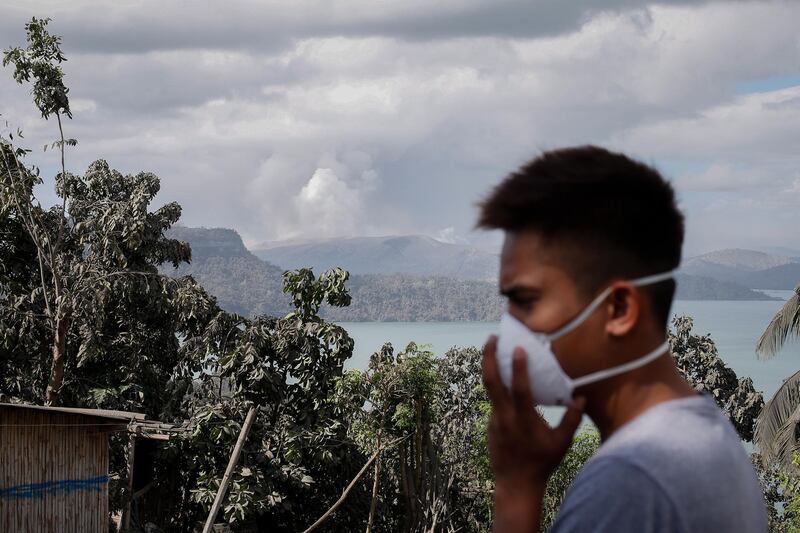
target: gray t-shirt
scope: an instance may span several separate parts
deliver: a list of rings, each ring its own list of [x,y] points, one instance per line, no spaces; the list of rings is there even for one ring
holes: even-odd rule
[[[755,472],[738,436],[727,419],[710,398],[698,395],[657,404],[617,430],[586,464],[569,489],[550,531],[558,533],[596,531],[619,532],[765,532],[767,528],[766,508]]]

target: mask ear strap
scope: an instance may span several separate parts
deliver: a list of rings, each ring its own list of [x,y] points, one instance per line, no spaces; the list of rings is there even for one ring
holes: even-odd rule
[[[555,340],[567,334],[582,324],[596,309],[605,299],[611,293],[611,287],[607,287],[579,314],[572,320],[557,331],[547,336],[550,341]]]
[[[611,292],[610,286],[603,291],[579,314],[572,320],[560,329],[552,334],[548,335],[548,340],[553,341],[567,334],[582,324],[596,309]],[[673,278],[677,270],[672,270],[665,272],[647,276],[631,280],[630,283],[635,286],[641,286],[653,284]]]
[[[643,286],[653,284],[673,278],[677,274],[677,269],[674,270],[647,276],[631,280],[631,283],[635,286]]]
[[[589,374],[573,380],[573,383],[576,388],[590,383],[603,380],[616,375],[624,373],[643,366],[655,360],[669,350],[669,340],[665,342],[649,353],[640,358],[619,366]]]

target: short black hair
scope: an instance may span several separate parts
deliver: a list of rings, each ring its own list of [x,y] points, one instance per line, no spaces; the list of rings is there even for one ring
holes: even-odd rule
[[[545,152],[505,178],[480,205],[479,228],[500,229],[511,232],[529,230],[539,233],[548,244],[554,244],[563,252],[563,266],[579,288],[591,295],[614,279],[629,279],[676,269],[680,263],[684,232],[684,218],[677,206],[674,189],[655,168],[625,156],[596,146],[580,146]],[[666,324],[675,290],[675,281],[669,280],[648,287],[656,317]]]

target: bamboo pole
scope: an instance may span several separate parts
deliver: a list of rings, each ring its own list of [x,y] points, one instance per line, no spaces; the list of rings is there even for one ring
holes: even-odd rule
[[[257,407],[251,407],[248,412],[232,454],[216,495],[215,499],[204,527],[203,533],[210,533],[219,510],[223,502],[232,473],[238,461],[241,450],[248,435],[257,413]]]
[[[128,436],[127,455],[127,480],[126,501],[120,522],[120,529],[124,531],[128,531],[131,525],[131,521],[133,485],[134,463],[135,453],[136,437],[135,433],[130,432]]]
[[[315,522],[302,533],[309,533],[314,530],[327,520],[346,499],[349,493],[369,468],[380,456],[382,452],[392,447],[398,443],[406,439],[408,437],[402,437],[396,439],[377,449],[347,486],[338,500]]]

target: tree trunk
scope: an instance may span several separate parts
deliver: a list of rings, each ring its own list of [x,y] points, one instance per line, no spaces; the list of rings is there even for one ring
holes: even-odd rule
[[[53,406],[58,405],[64,377],[64,373],[66,354],[67,318],[57,313],[55,324],[55,335],[52,348],[52,361],[50,377],[46,391],[45,400],[46,404]]]
[[[413,503],[412,489],[411,485],[413,482],[409,477],[409,468],[407,464],[407,446],[404,442],[399,449],[399,464],[402,496],[405,502],[406,510],[403,519],[403,531],[408,532],[413,531],[413,523],[411,515],[413,508]]]
[[[378,456],[375,465],[374,478],[372,492],[372,498],[370,508],[366,533],[371,533],[377,506],[377,502],[380,471],[380,456]],[[377,449],[380,450],[380,435],[377,442]]]

